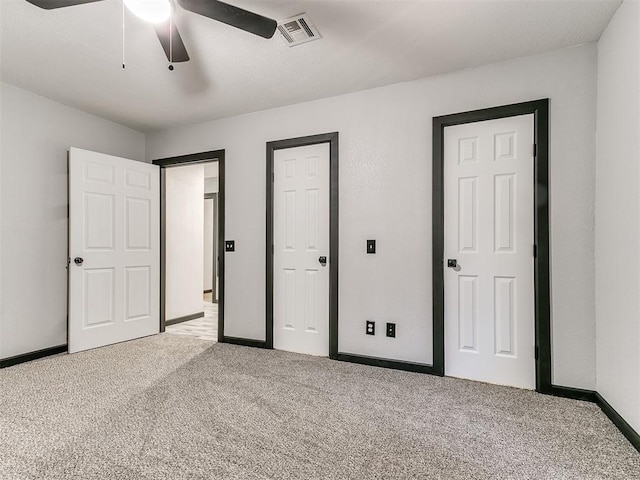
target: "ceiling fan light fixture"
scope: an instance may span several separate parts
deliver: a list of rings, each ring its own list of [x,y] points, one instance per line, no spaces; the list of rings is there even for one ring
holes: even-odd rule
[[[123,0],[125,5],[133,14],[146,21],[152,23],[159,23],[168,20],[171,14],[171,5],[169,0]]]

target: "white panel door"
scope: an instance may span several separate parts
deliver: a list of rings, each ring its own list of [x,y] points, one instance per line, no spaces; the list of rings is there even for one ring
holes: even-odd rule
[[[71,148],[69,154],[69,301],[68,348],[71,353],[159,333],[159,167],[153,165],[75,148]]]
[[[315,355],[329,356],[329,217],[330,155],[329,142],[308,146],[276,150],[274,157],[274,293],[274,332],[273,336],[274,348],[284,350]],[[320,261],[320,257],[327,258],[324,266]]]
[[[444,128],[444,199],[445,229],[444,233],[445,317],[445,375],[529,389],[535,389],[534,292],[534,200],[533,114]],[[448,259],[456,260],[457,267],[448,266]]]

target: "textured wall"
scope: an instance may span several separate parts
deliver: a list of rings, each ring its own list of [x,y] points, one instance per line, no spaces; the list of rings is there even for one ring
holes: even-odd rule
[[[595,388],[594,254],[593,231],[596,49],[594,44],[445,75],[267,111],[148,134],[147,159],[222,148],[226,149],[226,238],[236,240],[236,252],[226,255],[225,334],[256,339],[265,339],[265,142],[333,131],[340,131],[340,214],[339,349],[344,352],[430,363],[432,359],[431,308],[431,123],[434,116],[548,97],[550,101],[550,171],[553,341],[554,383],[587,388]],[[396,321],[398,332],[395,340],[381,336],[364,336],[364,320]],[[364,246],[366,238],[378,239],[378,255],[365,255]]]
[[[0,359],[67,343],[67,150],[72,146],[137,160],[144,160],[145,139],[143,134],[44,98],[2,82],[1,87],[2,104],[0,132],[2,141],[0,152],[1,181],[0,185],[1,251],[1,263]]]
[[[598,48],[598,102],[596,184],[596,312],[597,337],[597,391],[640,433],[640,188],[640,4],[626,1],[616,13],[600,41]]]
[[[167,320],[202,312],[203,306],[204,232],[204,166],[200,165],[166,168],[166,172],[166,316]]]

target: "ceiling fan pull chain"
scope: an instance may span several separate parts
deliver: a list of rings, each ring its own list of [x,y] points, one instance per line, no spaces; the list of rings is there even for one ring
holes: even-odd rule
[[[171,72],[174,69],[173,64],[173,46],[172,41],[173,19],[173,11],[172,9],[169,19],[169,58],[170,64],[168,68]]]
[[[125,9],[124,0],[122,3],[122,68],[125,69]]]

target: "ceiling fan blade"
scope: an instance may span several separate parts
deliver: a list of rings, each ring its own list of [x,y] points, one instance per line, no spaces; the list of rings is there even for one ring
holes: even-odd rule
[[[103,0],[25,0],[28,2],[36,6],[47,10],[60,8],[79,5],[88,3],[92,3],[97,2]]]
[[[181,62],[185,62],[190,59],[182,39],[174,22],[167,21],[159,24],[154,24],[157,36],[164,50],[168,60],[173,63]]]
[[[268,39],[272,37],[277,27],[277,21],[252,12],[215,0],[177,0],[179,5],[186,10],[205,16],[251,33]]]

